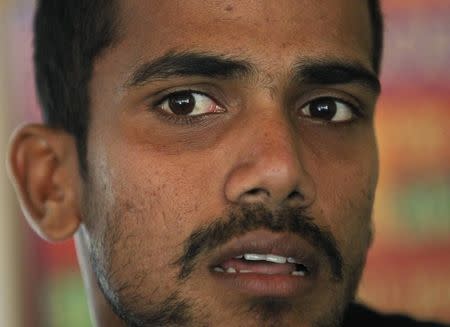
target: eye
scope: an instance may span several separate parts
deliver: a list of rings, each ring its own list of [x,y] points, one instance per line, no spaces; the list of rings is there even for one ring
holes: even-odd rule
[[[351,121],[355,116],[355,109],[350,105],[330,97],[323,97],[314,100],[310,102],[300,110],[302,115],[308,117],[312,119],[325,121],[330,122],[342,122]]]
[[[181,116],[196,116],[211,113],[216,113],[223,112],[226,110],[220,106],[212,99],[208,96],[204,94],[192,91],[182,91],[167,95],[157,107],[162,110],[169,114]]]

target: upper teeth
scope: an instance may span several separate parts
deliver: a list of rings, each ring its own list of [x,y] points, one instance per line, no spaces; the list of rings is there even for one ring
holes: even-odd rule
[[[294,258],[290,257],[286,258],[286,257],[270,254],[261,254],[247,253],[243,255],[243,258],[245,258],[245,260],[252,261],[265,261],[282,264],[287,263],[285,262],[292,263],[299,263]],[[238,259],[242,258],[242,256],[237,256]]]
[[[287,257],[287,262],[290,263],[300,264],[301,263],[297,261],[293,258],[289,257],[288,259]]]
[[[282,264],[288,263],[295,264],[295,268],[290,274],[294,276],[306,276],[307,268],[294,258],[290,257],[285,257],[277,255],[271,254],[264,254],[246,253],[241,255],[235,256],[234,259],[244,259],[250,261],[265,261],[273,263]],[[215,272],[222,273],[234,274],[239,273],[249,273],[254,272],[250,269],[243,269],[239,270],[233,267],[224,268],[220,266],[217,266],[213,269]],[[270,272],[266,273],[260,273],[263,274],[270,274]]]

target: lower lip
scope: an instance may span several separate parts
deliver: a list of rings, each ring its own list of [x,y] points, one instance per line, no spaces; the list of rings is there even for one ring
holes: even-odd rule
[[[311,276],[274,275],[251,273],[231,273],[211,272],[213,278],[228,288],[234,289],[239,292],[255,296],[265,296],[288,297],[303,295],[307,294],[313,288],[315,279]]]

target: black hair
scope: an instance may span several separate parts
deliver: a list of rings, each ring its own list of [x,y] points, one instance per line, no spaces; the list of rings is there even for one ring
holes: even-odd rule
[[[44,121],[51,127],[63,129],[74,136],[76,140],[81,175],[86,178],[87,172],[87,162],[86,157],[90,102],[89,93],[89,84],[91,79],[94,61],[104,50],[113,45],[117,38],[116,28],[117,18],[117,7],[115,0],[38,0],[34,24],[34,50],[35,78]],[[379,74],[383,45],[383,19],[378,0],[368,0],[371,20],[373,27],[373,68]]]
[[[75,137],[79,156],[80,172],[84,178],[87,172],[86,149],[87,133],[89,122],[89,85],[91,78],[94,61],[104,50],[113,45],[115,38],[116,7],[113,0],[39,0],[34,22],[34,50],[35,80],[44,120],[51,127],[64,129]]]
[[[381,64],[383,51],[384,31],[383,16],[380,5],[380,0],[368,0],[369,10],[370,17],[372,26],[372,41],[373,47],[372,54],[372,60],[374,71],[379,75],[381,68]]]

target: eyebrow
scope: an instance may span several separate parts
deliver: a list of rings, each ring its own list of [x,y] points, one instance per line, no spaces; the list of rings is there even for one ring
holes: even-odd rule
[[[258,71],[255,65],[246,60],[224,55],[198,52],[170,52],[152,61],[140,65],[131,73],[131,77],[124,84],[125,88],[132,88],[141,86],[154,81],[176,77],[192,77],[194,76],[220,79],[242,78]],[[325,85],[359,83],[369,88],[375,93],[379,93],[381,89],[380,81],[376,75],[361,65],[356,63],[333,59],[327,60],[312,58],[302,58],[294,65],[294,69],[292,81],[299,83]]]
[[[315,84],[324,85],[347,84],[357,82],[367,87],[377,94],[381,92],[381,84],[377,75],[372,72],[361,65],[356,63],[339,60],[328,60],[302,59],[295,66],[293,80],[298,83]]]
[[[236,78],[240,76],[248,76],[255,67],[246,61],[220,55],[214,54],[191,52],[170,52],[155,60],[141,65],[131,74],[131,78],[125,83],[126,88],[136,87],[141,86],[149,82],[156,80],[174,77],[190,77],[195,76],[213,78]]]

